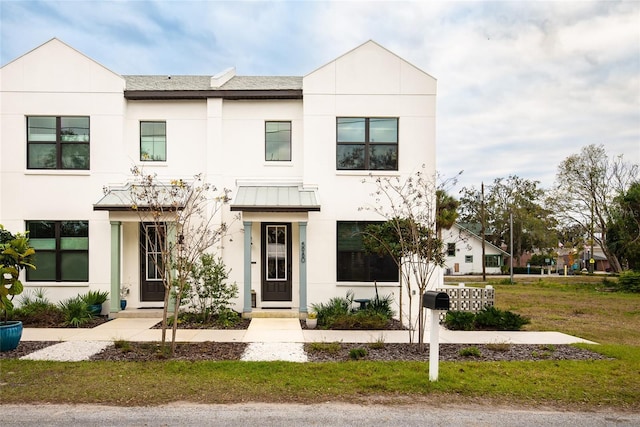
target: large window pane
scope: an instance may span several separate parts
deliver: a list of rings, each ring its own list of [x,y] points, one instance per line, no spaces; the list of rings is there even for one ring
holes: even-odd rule
[[[28,221],[26,225],[32,246],[36,249],[35,260],[37,270],[27,270],[27,281],[88,281],[89,262],[88,221]]]
[[[64,142],[89,142],[89,117],[61,117],[61,140]]]
[[[265,127],[265,161],[291,161],[291,122],[266,122]]]
[[[34,261],[37,267],[36,269],[27,269],[27,281],[56,281],[56,256],[55,252],[36,251]]]
[[[337,170],[398,170],[398,118],[337,118]]]
[[[166,161],[166,122],[140,122],[140,161]]]
[[[397,119],[379,118],[371,118],[369,121],[369,142],[380,143],[398,143]]]
[[[337,145],[337,169],[349,169],[362,170],[365,166],[365,145]]]
[[[89,116],[81,117],[27,117],[27,169],[89,169],[90,135],[90,120]]]
[[[57,164],[56,153],[56,144],[44,144],[41,143],[37,144],[28,144],[28,168],[37,169],[55,169]]]
[[[28,141],[49,141],[56,142],[56,117],[28,117]]]
[[[89,144],[72,144],[66,143],[61,146],[62,152],[62,169],[89,169]]]
[[[61,255],[61,281],[88,281],[88,275],[89,265],[87,252],[63,252]]]
[[[398,281],[398,269],[393,259],[389,256],[381,256],[366,253],[363,244],[362,235],[367,225],[380,222],[353,221],[339,221],[337,224],[337,281],[346,281],[369,282],[375,281],[384,282],[393,282]]]
[[[341,143],[344,142],[365,142],[365,118],[338,118],[337,123],[337,141]]]
[[[397,145],[370,145],[369,170],[397,170]]]

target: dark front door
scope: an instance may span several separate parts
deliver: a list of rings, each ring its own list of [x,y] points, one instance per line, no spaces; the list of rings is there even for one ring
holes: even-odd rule
[[[263,223],[261,231],[262,277],[262,301],[292,301],[291,262],[291,223]]]
[[[142,223],[140,226],[140,262],[141,301],[148,302],[163,301],[165,289],[162,279],[162,275],[164,271],[162,252],[164,250],[166,241],[166,226],[163,224],[156,224]]]

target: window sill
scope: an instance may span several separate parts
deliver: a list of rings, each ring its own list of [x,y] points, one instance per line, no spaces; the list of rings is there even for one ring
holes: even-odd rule
[[[89,282],[54,282],[30,281],[32,282],[23,281],[24,288],[27,289],[32,288],[34,289],[52,287],[60,288],[67,287],[82,288],[86,288],[90,287]]]
[[[292,167],[294,166],[293,162],[289,161],[265,161],[262,166],[269,167]]]
[[[25,175],[42,176],[90,176],[92,171],[88,170],[70,170],[48,169],[26,169],[24,173]]]
[[[336,282],[336,287],[358,287],[373,288],[375,287],[374,282]],[[400,286],[398,282],[377,282],[377,288],[384,287],[398,287]]]
[[[385,176],[394,177],[398,177],[401,175],[399,171],[375,171],[359,170],[355,171],[343,170],[336,170],[336,176],[348,176],[365,177],[369,176],[380,177]]]
[[[143,169],[149,167],[168,167],[168,162],[156,161],[139,161],[137,165],[140,169]]]

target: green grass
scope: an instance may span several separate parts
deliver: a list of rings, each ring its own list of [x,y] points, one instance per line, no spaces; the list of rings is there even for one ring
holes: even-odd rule
[[[412,362],[373,362],[365,360],[335,363],[243,362],[188,362],[172,361],[150,362],[39,362],[8,359],[0,361],[0,395],[3,403],[86,403],[120,405],[159,405],[177,401],[201,403],[262,402],[288,402],[315,403],[321,401],[396,403],[423,402],[500,404],[519,406],[541,406],[580,410],[616,409],[640,411],[640,299],[640,295],[605,292],[600,281],[580,278],[534,280],[513,285],[494,283],[497,307],[532,318],[527,330],[552,330],[568,333],[598,342],[603,345],[580,345],[608,356],[610,360],[584,361],[488,362],[441,362],[438,382],[428,382],[428,363]],[[314,351],[332,351],[337,343],[316,343]],[[539,350],[552,353],[556,347],[548,346]]]
[[[43,362],[4,360],[2,364],[0,392],[3,403],[36,403],[41,402],[106,404],[113,405],[159,405],[177,401],[204,403],[259,402],[289,402],[312,403],[320,401],[367,402],[374,398],[379,402],[401,402],[403,398],[415,399],[444,397],[453,401],[468,400],[532,406],[540,405],[576,409],[614,408],[639,411],[640,382],[637,378],[640,371],[640,352],[624,346],[604,346],[600,351],[617,359],[596,361],[472,362],[441,362],[439,382],[428,382],[428,364],[416,362],[395,362],[379,363],[367,361],[332,363],[246,362],[183,362],[177,361],[142,363],[136,362]]]

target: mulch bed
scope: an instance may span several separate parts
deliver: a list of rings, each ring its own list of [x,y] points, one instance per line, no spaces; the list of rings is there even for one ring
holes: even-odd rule
[[[441,344],[439,348],[440,361],[526,361],[549,360],[598,360],[607,358],[598,353],[568,345],[539,345],[507,344],[493,345]],[[360,360],[383,361],[421,361],[425,362],[429,360],[429,345],[425,343],[425,351],[419,351],[417,344],[375,343],[339,343],[329,346],[328,350],[318,349],[316,345],[309,343],[304,344],[310,362],[338,362],[351,360],[350,353],[351,349],[365,349],[367,354]],[[199,343],[178,343],[173,360],[203,361],[239,360],[247,345],[243,343],[197,342]],[[90,360],[113,361],[155,361],[168,359],[161,349],[159,343],[137,342],[118,342],[116,346],[111,346],[95,356]],[[24,341],[14,350],[0,353],[0,359],[15,359],[58,342],[38,342]],[[460,351],[476,348],[481,356],[463,356]]]

